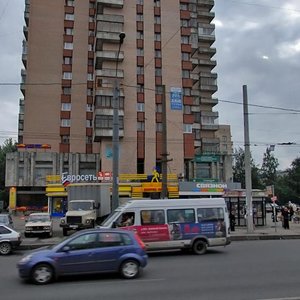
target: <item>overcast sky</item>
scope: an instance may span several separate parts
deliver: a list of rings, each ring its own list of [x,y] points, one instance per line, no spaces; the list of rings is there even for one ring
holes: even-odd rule
[[[235,148],[244,147],[243,112],[242,100],[243,102],[242,86],[247,84],[248,90],[250,138],[252,156],[256,164],[261,165],[264,152],[269,145],[275,144],[274,156],[279,159],[280,169],[287,169],[295,158],[300,156],[300,138],[299,123],[300,103],[299,99],[300,89],[300,0],[215,0],[216,26],[216,42],[213,46],[217,48],[217,66],[214,70],[218,75],[218,91],[215,95],[219,100],[219,104],[213,109],[219,112],[219,124],[231,124],[232,140]],[[24,0],[0,0],[0,145],[6,139],[10,137],[17,140],[18,112],[18,103],[22,95],[17,84],[21,79],[20,72],[23,67],[21,59],[24,18]],[[283,143],[296,143],[293,145],[279,145]],[[17,85],[7,85],[13,82]]]

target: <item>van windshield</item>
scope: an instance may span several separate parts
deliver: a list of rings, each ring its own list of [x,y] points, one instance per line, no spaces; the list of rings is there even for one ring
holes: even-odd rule
[[[107,227],[111,227],[111,223],[117,219],[117,217],[120,213],[120,211],[115,211],[113,212],[102,222],[100,226]]]

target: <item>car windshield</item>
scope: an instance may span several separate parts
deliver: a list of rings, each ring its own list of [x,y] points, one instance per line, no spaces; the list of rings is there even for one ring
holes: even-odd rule
[[[36,215],[31,215],[33,216],[29,216],[28,221],[31,222],[45,222],[50,221],[50,216]]]
[[[115,217],[120,214],[120,211],[115,211],[109,215],[101,224],[100,226],[107,227],[109,227],[111,223],[114,219],[116,219]]]
[[[75,211],[78,210],[78,211],[81,210],[93,210],[93,206],[92,202],[70,202],[69,204],[69,208],[67,209]]]
[[[4,215],[0,216],[0,223],[6,223],[8,221],[8,217],[6,216],[2,216]]]

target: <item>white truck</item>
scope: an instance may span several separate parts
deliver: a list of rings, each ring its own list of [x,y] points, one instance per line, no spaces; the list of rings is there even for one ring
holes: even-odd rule
[[[63,230],[63,235],[66,236],[68,235],[68,231],[74,230],[78,230],[90,228],[94,228],[98,220],[107,215],[111,212],[111,207],[110,186],[103,184],[71,184],[67,187],[68,197],[68,209],[66,213],[65,217],[61,218],[60,222],[60,226]]]

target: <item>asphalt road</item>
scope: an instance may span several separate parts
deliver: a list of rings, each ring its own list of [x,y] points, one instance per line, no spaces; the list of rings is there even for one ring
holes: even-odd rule
[[[34,300],[86,299],[135,300],[170,300],[244,300],[281,299],[293,300],[300,299],[299,268],[299,258],[300,240],[272,240],[270,241],[252,241],[236,242],[225,248],[216,248],[209,250],[208,254],[200,256],[178,252],[151,254],[148,266],[141,277],[135,280],[124,280],[115,275],[88,276],[71,278],[65,278],[46,286],[37,286],[24,282],[17,277],[16,263],[26,251],[18,251],[6,257],[0,257],[0,298],[7,300],[13,299]]]

